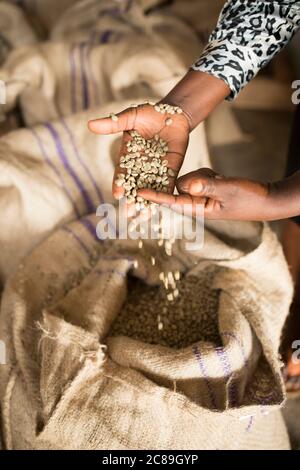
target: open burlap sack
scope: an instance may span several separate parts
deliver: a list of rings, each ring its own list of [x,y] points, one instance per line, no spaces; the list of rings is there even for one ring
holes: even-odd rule
[[[291,282],[281,249],[275,236],[266,225],[263,229],[258,246],[254,250],[246,252],[232,247],[208,231],[204,248],[192,253],[185,250],[185,240],[176,242],[173,257],[166,259],[157,249],[154,241],[146,241],[144,251],[138,250],[136,240],[101,242],[95,238],[96,217],[88,217],[58,230],[28,256],[8,281],[2,298],[0,335],[7,344],[8,363],[0,369],[0,395],[6,448],[122,449],[287,449],[289,444],[279,408],[285,398],[278,356],[279,338],[292,295]],[[217,342],[201,340],[201,330],[198,341],[181,350],[149,344],[124,336],[111,336],[112,326],[126,302],[127,290],[126,276],[130,271],[150,285],[158,284],[158,275],[161,270],[179,269],[189,275],[200,276],[208,267],[215,269],[211,290],[219,289],[219,305],[217,311],[211,311],[206,321],[214,323],[220,338]],[[149,254],[156,254],[157,266],[151,266]],[[132,268],[135,257],[139,260],[138,269]],[[273,277],[277,271],[281,277]]]
[[[191,274],[205,275],[207,267],[215,269],[213,286],[221,290],[219,310],[211,312],[211,321],[223,333],[220,343],[198,342],[181,351],[149,345],[129,338],[112,336],[112,325],[126,299],[126,275],[136,254],[136,243],[114,243],[108,247],[95,241],[95,219],[87,218],[59,230],[38,247],[34,249],[55,227],[91,212],[102,200],[111,201],[110,185],[119,136],[99,137],[89,134],[84,123],[87,119],[125,108],[124,97],[162,96],[185,69],[185,54],[176,50],[190,34],[184,27],[170,48],[163,39],[169,35],[175,38],[178,22],[167,19],[165,23],[154,15],[150,26],[165,31],[160,45],[149,40],[149,25],[145,37],[137,33],[131,19],[123,30],[127,36],[117,45],[118,34],[101,35],[100,41],[109,43],[92,48],[80,34],[65,45],[49,43],[14,52],[0,74],[8,83],[8,108],[20,99],[26,123],[46,122],[40,126],[20,130],[0,139],[0,212],[2,221],[0,262],[2,281],[10,274],[2,301],[0,337],[7,341],[8,365],[0,368],[1,410],[6,448],[288,448],[287,438],[278,408],[283,398],[277,355],[279,336],[291,296],[291,285],[278,243],[266,227],[256,249],[251,250],[245,240],[239,251],[230,247],[238,245],[242,226],[237,223],[235,240],[227,236],[226,244],[208,233],[205,249],[192,256],[178,243],[174,259],[168,266],[162,258],[158,266],[165,269],[177,267]],[[184,172],[200,166],[207,152],[203,127],[192,136]],[[157,282],[158,272],[149,265],[149,257],[139,255],[139,269],[134,274],[152,284]],[[61,115],[68,115],[97,104],[97,89],[102,104],[114,99],[114,106],[102,107],[61,120]],[[18,268],[19,261],[29,250],[33,251]],[[278,284],[272,277],[279,270],[281,274]],[[69,29],[61,28],[62,37]],[[150,242],[147,249],[155,250]],[[142,58],[145,48],[149,54]]]

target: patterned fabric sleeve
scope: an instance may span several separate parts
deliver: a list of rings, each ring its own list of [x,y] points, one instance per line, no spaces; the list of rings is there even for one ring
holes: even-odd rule
[[[234,99],[239,92],[257,73],[263,67],[271,60],[273,56],[289,42],[295,33],[300,27],[300,1],[284,0],[231,0],[226,2],[216,28],[210,37],[209,42],[201,56],[192,67],[192,69],[209,73],[225,81],[231,89],[231,94],[228,99]]]

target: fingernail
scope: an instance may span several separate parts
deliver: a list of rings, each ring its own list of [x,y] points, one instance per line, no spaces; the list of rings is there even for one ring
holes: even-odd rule
[[[122,199],[123,195],[123,193],[114,192],[116,193],[114,193],[114,197],[117,201],[118,200]]]
[[[189,191],[192,193],[197,194],[197,193],[201,193],[203,189],[203,186],[201,182],[195,182],[191,184],[190,187]]]

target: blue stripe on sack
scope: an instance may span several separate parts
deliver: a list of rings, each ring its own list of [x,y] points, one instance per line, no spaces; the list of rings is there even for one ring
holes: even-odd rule
[[[75,137],[70,128],[67,124],[64,119],[61,119],[62,126],[63,126],[70,140],[70,142],[76,157],[78,161],[79,161],[85,172],[89,178],[96,192],[99,199],[99,202],[103,203],[104,199],[103,194],[100,187],[97,183],[90,170],[86,164],[84,160],[80,155],[78,150],[78,146],[76,144]]]
[[[28,129],[32,134],[36,140],[42,156],[46,162],[51,168],[54,172],[58,178],[65,193],[72,205],[74,211],[78,219],[80,216],[80,212],[69,190],[66,185],[62,175],[61,174],[49,157],[42,141],[40,137],[37,132],[33,129]]]
[[[56,147],[57,153],[61,160],[65,168],[68,172],[72,178],[74,182],[79,189],[85,203],[87,209],[89,213],[95,212],[95,207],[88,193],[80,179],[75,172],[72,167],[70,163],[67,155],[65,151],[59,134],[56,130],[53,125],[49,123],[45,123],[44,126],[49,132],[53,139]]]

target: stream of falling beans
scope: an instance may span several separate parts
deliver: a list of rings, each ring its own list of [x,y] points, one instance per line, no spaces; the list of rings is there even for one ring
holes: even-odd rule
[[[150,188],[158,191],[167,192],[170,181],[170,177],[175,178],[175,173],[172,168],[168,168],[168,161],[166,158],[168,151],[168,143],[157,134],[150,139],[146,139],[136,131],[130,131],[131,140],[126,143],[126,153],[120,157],[120,173],[117,174],[116,185],[124,188],[125,196],[128,204],[134,204],[137,212],[138,213],[147,209],[153,213],[156,209],[156,205],[146,200],[138,195],[138,190],[144,188]],[[173,302],[179,295],[179,290],[177,284],[180,279],[180,271],[176,271],[160,272],[159,278],[166,291],[166,297],[169,302]],[[166,116],[165,123],[166,126],[171,126],[173,122],[172,116],[182,113],[182,109],[178,107],[167,104],[157,104],[150,102],[144,103],[153,106],[156,111]],[[165,239],[163,227],[162,215],[160,213],[159,222],[156,228],[157,232],[157,243],[159,247],[164,249],[167,256],[172,256],[172,247],[175,242],[174,238]],[[164,325],[159,314],[157,317],[157,324],[158,330],[163,330]],[[138,240],[138,248],[143,249],[143,239]],[[111,114],[111,119],[116,122],[119,118],[114,114]],[[154,266],[156,262],[155,256],[151,256],[151,264]],[[138,268],[138,262],[134,261],[134,267]]]

